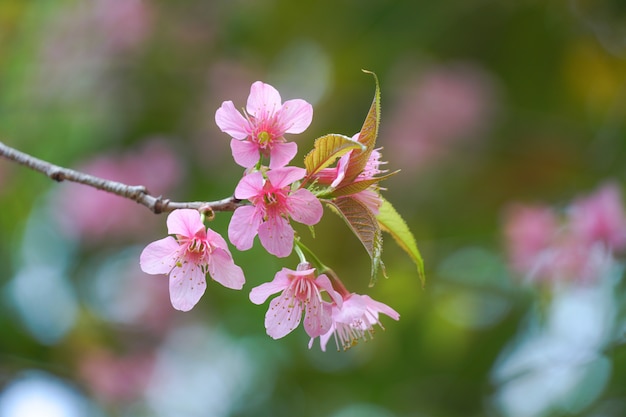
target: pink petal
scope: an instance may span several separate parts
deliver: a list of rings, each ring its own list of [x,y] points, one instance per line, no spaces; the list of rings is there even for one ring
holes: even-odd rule
[[[289,256],[293,250],[294,231],[287,220],[280,216],[270,218],[259,226],[258,231],[260,241],[263,246],[269,253],[281,258]]]
[[[311,104],[301,99],[295,99],[293,100],[288,100],[283,104],[278,116],[278,122],[281,130],[287,133],[297,134],[301,133],[307,129],[311,123],[313,115],[313,109]]]
[[[205,274],[200,266],[192,262],[184,261],[182,267],[175,267],[170,274],[169,289],[170,287],[170,298],[174,308],[181,311],[188,311],[195,306],[206,290],[206,285]]]
[[[296,300],[292,292],[287,291],[282,294],[271,301],[270,305],[265,317],[265,326],[268,335],[275,339],[282,338],[298,326],[301,320],[302,310],[301,303]]]
[[[257,209],[253,206],[244,206],[236,209],[231,218],[228,230],[229,241],[239,250],[243,251],[251,248],[255,237],[263,218],[257,214]]]
[[[334,323],[330,328],[328,332],[320,336],[320,347],[323,352],[325,352],[327,343],[330,338],[334,333],[336,329]],[[311,342],[308,347],[311,348],[312,344]]]
[[[178,251],[180,247],[176,240],[173,237],[169,236],[168,237],[158,240],[149,244],[142,252],[140,256],[140,266],[143,272],[150,274],[167,274],[172,270],[178,258]]]
[[[250,168],[255,166],[260,159],[260,155],[259,146],[255,143],[248,141],[243,141],[232,139],[230,144],[233,158],[237,164],[245,168]]]
[[[304,328],[308,335],[313,338],[325,334],[330,328],[332,324],[332,309],[331,304],[327,302],[323,302],[313,296],[310,301],[305,304],[305,311]]]
[[[294,158],[297,153],[298,148],[296,142],[278,142],[274,143],[270,152],[270,163],[269,165],[270,169],[275,169],[280,168],[285,166]]]
[[[242,288],[245,282],[245,278],[242,270],[239,266],[235,265],[231,255],[226,251],[217,247],[211,254],[209,258],[209,273],[213,280],[217,281],[225,287],[238,290]]]
[[[273,116],[281,107],[281,98],[279,92],[272,86],[259,81],[257,81],[252,84],[246,107],[248,113],[258,119],[267,119]]]
[[[292,183],[303,178],[306,174],[306,170],[304,168],[294,167],[283,167],[281,168],[273,169],[267,172],[267,176],[273,187],[279,189],[288,186]]]
[[[296,221],[308,225],[315,225],[320,221],[323,214],[323,207],[320,201],[309,191],[305,189],[299,189],[288,197],[289,214]]]
[[[342,182],[345,177],[345,174],[347,169],[350,156],[352,152],[351,151],[341,157],[338,162],[336,168],[336,176],[335,180],[331,183],[331,187],[336,187]]]
[[[378,312],[382,313],[386,315],[395,320],[399,320],[400,316],[399,313],[387,305],[383,303],[374,300],[366,295],[360,296],[363,298],[367,307],[372,310]]]
[[[207,228],[206,234],[208,242],[213,246],[225,250],[230,256],[230,251],[229,251],[227,243],[223,237],[218,233],[209,228]]]
[[[342,296],[337,292],[335,291],[329,278],[324,274],[320,274],[315,280],[316,285],[320,288],[324,290],[328,293],[332,300],[339,308],[342,306],[343,300]]]
[[[289,285],[291,281],[289,277],[289,271],[285,267],[281,271],[277,272],[273,280],[260,285],[252,289],[249,296],[250,300],[255,304],[259,305],[264,303],[270,296],[286,289]]]
[[[246,138],[249,134],[251,130],[248,122],[235,107],[232,101],[225,101],[222,105],[216,112],[215,117],[215,121],[220,130],[228,134],[233,138],[241,140]]]
[[[236,187],[234,192],[234,196],[239,199],[249,199],[258,195],[262,193],[264,184],[264,180],[263,176],[261,172],[256,171],[245,176],[241,179]]]
[[[199,230],[204,230],[205,227],[201,220],[200,214],[197,210],[189,209],[180,209],[172,211],[167,219],[168,234],[180,235],[187,237],[194,237]]]

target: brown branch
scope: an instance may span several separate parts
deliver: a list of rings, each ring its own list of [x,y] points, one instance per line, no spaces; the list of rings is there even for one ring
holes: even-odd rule
[[[51,179],[60,182],[65,180],[82,184],[127,198],[145,206],[157,214],[185,208],[198,210],[202,212],[232,211],[243,204],[233,196],[221,200],[209,202],[175,202],[160,196],[151,196],[145,186],[133,186],[101,178],[77,171],[55,165],[12,148],[0,142],[0,155],[7,159],[30,168],[47,176]]]

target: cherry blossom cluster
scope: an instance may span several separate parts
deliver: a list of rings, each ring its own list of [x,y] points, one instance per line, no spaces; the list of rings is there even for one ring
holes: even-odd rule
[[[602,274],[613,262],[614,258],[626,250],[626,217],[619,188],[614,184],[608,183],[589,195],[577,198],[564,211],[556,210],[549,206],[516,204],[509,209],[506,217],[505,234],[511,264],[513,269],[533,282],[541,282],[553,284],[572,283],[591,283],[597,281]]]
[[[290,165],[298,150],[297,144],[286,139],[285,135],[303,133],[312,122],[313,108],[306,100],[296,99],[283,102],[278,91],[271,85],[258,81],[252,84],[245,111],[238,111],[232,101],[225,101],[214,115],[218,127],[232,138],[230,144],[234,161],[245,170],[234,191],[233,197],[242,203],[234,210],[228,228],[228,240],[239,251],[250,250],[257,236],[263,248],[275,257],[284,258],[296,252],[300,260],[295,269],[284,268],[277,272],[272,280],[252,289],[249,297],[254,304],[262,304],[274,294],[280,294],[271,300],[265,318],[266,333],[274,339],[285,337],[303,321],[303,326],[310,339],[309,348],[318,336],[323,351],[332,335],[338,348],[347,349],[358,341],[372,337],[375,325],[382,326],[379,319],[381,313],[397,321],[400,315],[390,307],[367,296],[349,292],[336,274],[322,263],[312,251],[304,245],[292,226],[291,221],[314,227],[324,214],[323,203],[344,212],[344,217],[370,253],[374,269],[381,266],[379,228],[396,230],[394,238],[406,241],[406,225],[397,219],[397,212],[386,206],[377,183],[386,176],[380,151],[373,146],[378,122],[376,98],[362,131],[353,136],[331,135],[318,139],[305,168]],[[245,284],[244,272],[234,261],[225,238],[205,225],[205,215],[198,210],[180,209],[172,212],[167,219],[168,237],[151,243],[141,252],[140,263],[142,270],[149,274],[168,274],[170,297],[174,309],[188,311],[198,303],[206,288],[206,274],[225,287],[240,290]],[[368,221],[351,222],[354,209]],[[388,215],[383,217],[380,212],[383,207]],[[415,245],[408,242],[409,251]]]

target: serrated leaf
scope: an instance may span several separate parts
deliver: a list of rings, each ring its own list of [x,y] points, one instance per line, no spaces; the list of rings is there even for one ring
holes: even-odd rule
[[[345,179],[341,182],[346,184],[351,182],[362,172],[366,165],[371,153],[375,147],[380,120],[380,90],[377,76],[373,72],[363,71],[367,73],[372,74],[375,80],[375,93],[373,101],[360,132],[358,141],[364,145],[365,149],[361,151],[356,151],[351,154],[346,172]]]
[[[315,140],[313,149],[305,156],[304,163],[307,172],[307,176],[310,177],[329,166],[339,158],[351,150],[356,149],[362,149],[363,145],[346,136],[337,134],[328,134]]]
[[[386,277],[384,266],[381,258],[382,252],[382,233],[378,222],[375,215],[362,202],[350,197],[345,197],[332,200],[327,200],[326,203],[333,208],[336,213],[340,215],[348,225],[365,248],[371,260],[371,272],[370,287],[375,283],[378,269],[381,268]]]
[[[418,274],[423,286],[425,281],[424,263],[418,248],[414,237],[408,226],[404,220],[391,204],[386,200],[382,199],[382,205],[380,208],[379,213],[376,217],[380,227],[384,231],[390,234],[402,249],[405,250],[417,266]]]
[[[392,176],[399,172],[399,170],[382,176],[377,177],[354,182],[341,186],[336,189],[332,191],[331,195],[335,197],[351,195],[360,192],[381,181],[387,179]]]

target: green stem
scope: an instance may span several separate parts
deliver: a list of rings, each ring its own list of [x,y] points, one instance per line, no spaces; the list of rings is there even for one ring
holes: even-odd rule
[[[296,251],[299,255],[299,257],[301,253],[303,257],[305,253],[306,253],[320,274],[325,274],[331,278],[333,286],[337,292],[338,292],[344,297],[345,297],[351,294],[347,289],[336,273],[330,268],[321,262],[319,258],[305,245],[299,239],[295,239],[295,244]]]

